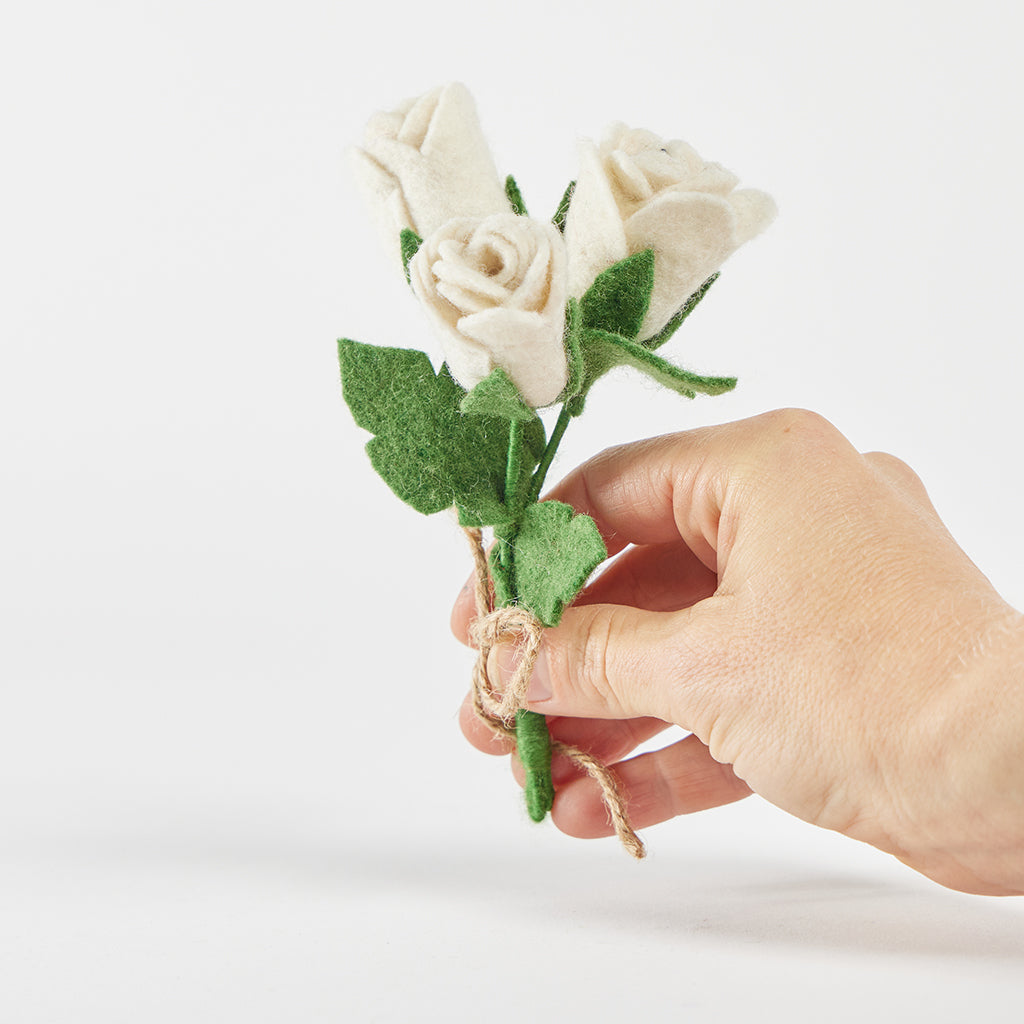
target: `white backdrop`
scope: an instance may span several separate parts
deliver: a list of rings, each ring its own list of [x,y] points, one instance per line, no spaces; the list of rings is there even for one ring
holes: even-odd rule
[[[891,449],[918,469],[954,535],[1011,602],[1024,607],[1020,308],[1022,16],[1002,0],[731,3],[648,2],[368,5],[319,2],[40,2],[5,14],[0,29],[0,140],[0,466],[0,1018],[20,1022],[540,1020],[831,1020],[1017,1020],[1024,987],[1024,905],[946,893],[872,850],[809,828],[754,800],[649,830],[650,859],[634,865],[610,841],[585,843],[528,823],[505,767],[466,748],[454,722],[470,659],[447,635],[448,606],[469,569],[460,536],[443,516],[426,521],[400,504],[371,471],[338,389],[335,337],[426,347],[430,336],[402,279],[390,272],[344,167],[343,153],[372,111],[456,78],[473,90],[502,172],[514,171],[533,210],[552,209],[574,169],[574,139],[617,119],[682,138],[777,198],[780,220],[738,255],[667,354],[700,371],[740,375],[736,394],[689,404],[625,372],[604,383],[563,447],[562,470],[612,443],[797,404],[819,410],[863,449]]]

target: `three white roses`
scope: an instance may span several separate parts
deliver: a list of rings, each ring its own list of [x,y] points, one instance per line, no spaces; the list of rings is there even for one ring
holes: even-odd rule
[[[557,225],[515,213],[481,130],[472,97],[462,84],[450,84],[374,117],[367,126],[363,147],[353,153],[357,174],[375,218],[397,256],[403,228],[424,239],[409,265],[410,280],[434,327],[452,376],[468,391],[499,366],[507,372],[530,407],[550,406],[565,389],[568,371],[564,342],[566,300],[581,297],[601,272],[629,256],[650,248],[655,258],[654,288],[637,340],[653,338],[735,249],[765,229],[775,216],[775,203],[765,192],[736,188],[739,179],[718,164],[706,163],[683,141],[664,142],[651,133],[615,124],[600,147],[587,139],[580,143],[580,169],[562,232]]]

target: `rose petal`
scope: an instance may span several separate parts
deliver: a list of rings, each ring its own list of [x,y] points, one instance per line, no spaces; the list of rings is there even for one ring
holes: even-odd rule
[[[650,305],[639,335],[641,339],[655,335],[683,304],[738,246],[733,209],[728,200],[721,197],[702,193],[672,191],[660,194],[626,221],[625,230],[631,249],[653,248],[655,252],[655,283]]]

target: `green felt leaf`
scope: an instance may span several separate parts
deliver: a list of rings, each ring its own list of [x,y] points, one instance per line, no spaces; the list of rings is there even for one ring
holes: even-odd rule
[[[411,283],[409,264],[422,244],[423,239],[411,229],[405,227],[400,233],[400,246],[401,256],[407,282]]]
[[[706,281],[699,288],[673,316],[661,331],[650,338],[643,341],[644,346],[652,350],[659,348],[671,338],[685,320],[696,307],[720,275],[717,271]]]
[[[667,387],[688,398],[694,398],[697,392],[709,395],[719,395],[733,389],[738,381],[733,377],[706,377],[697,375],[678,367],[655,354],[643,345],[624,337],[603,331],[589,330],[584,332],[584,346],[589,362],[596,366],[630,365]]]
[[[595,568],[607,557],[606,548],[595,523],[588,515],[576,514],[571,506],[557,501],[546,501],[529,505],[524,513],[514,545],[515,584],[520,603],[530,609],[546,627],[557,625],[566,606],[570,604]]]
[[[338,342],[344,395],[358,425],[376,434],[366,446],[372,465],[398,497],[426,515],[458,505],[461,524],[480,526],[507,522],[510,514],[503,504],[509,433],[509,421],[493,417],[464,416],[459,409],[465,393],[444,366],[436,375],[427,356],[420,351],[377,347],[343,339]],[[526,452],[523,473],[531,471],[544,447],[543,425],[524,428]]]
[[[572,180],[568,185],[560,201],[552,220],[553,223],[563,234],[565,230],[565,225],[571,201],[576,185],[576,181]]]
[[[503,368],[498,367],[486,378],[475,386],[462,400],[460,408],[464,414],[474,416],[492,416],[510,420],[528,421],[537,418],[536,412],[524,402],[515,384]]]
[[[564,401],[579,395],[584,386],[586,375],[586,361],[582,346],[581,334],[582,330],[582,317],[579,300],[570,297],[566,309],[564,342],[565,346],[568,372],[566,385],[561,396]]]
[[[629,338],[636,338],[646,315],[654,282],[654,251],[646,249],[612,265],[597,277],[581,300],[583,327],[607,331]]]
[[[504,187],[506,195],[514,213],[521,216],[527,216],[527,210],[520,190],[513,176],[509,174],[506,178]]]

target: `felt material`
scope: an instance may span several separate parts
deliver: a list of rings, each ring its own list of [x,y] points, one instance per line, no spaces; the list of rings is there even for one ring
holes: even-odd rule
[[[509,422],[493,417],[463,416],[459,408],[465,394],[444,366],[436,376],[427,356],[419,351],[376,347],[344,339],[338,342],[344,396],[358,425],[376,434],[366,446],[372,465],[398,497],[426,515],[457,505],[462,525],[479,526],[509,522],[510,514],[503,501],[508,454]],[[531,472],[544,448],[543,427],[538,419],[524,428],[523,474]]]
[[[504,187],[506,196],[513,213],[520,216],[527,216],[527,210],[520,190],[513,176],[509,174],[505,180]]]
[[[652,250],[646,249],[613,265],[599,275],[580,301],[583,327],[602,330],[632,338],[636,337],[645,319],[654,283],[655,258]]]
[[[396,110],[377,114],[367,123],[362,148],[350,152],[353,172],[388,250],[397,258],[400,254],[395,243],[402,228],[409,228],[424,238],[454,217],[483,217],[511,210],[509,202],[480,126],[474,102],[464,85],[453,83],[401,104]]]
[[[501,417],[505,419],[525,422],[536,418],[537,413],[524,402],[515,385],[504,369],[499,367],[467,393],[460,406],[462,412],[467,415],[477,415]]]
[[[706,163],[683,141],[664,142],[652,134],[616,125],[599,148],[585,139],[580,146],[580,171],[567,218],[565,234],[569,252],[570,294],[581,297],[599,272],[629,255],[650,247],[656,252],[655,283],[645,320],[638,334],[641,340],[658,335],[685,302],[739,246],[763,230],[775,216],[775,204],[767,194],[754,190],[734,190],[738,179],[718,164]]]
[[[566,310],[566,326],[564,340],[567,362],[567,382],[561,398],[565,401],[570,401],[583,393],[587,385],[586,374],[587,365],[582,346],[582,334],[583,318],[579,299],[569,298]]]
[[[572,180],[568,185],[560,201],[552,220],[552,223],[564,234],[566,220],[576,184],[576,180]]]
[[[594,330],[583,330],[582,343],[588,366],[587,370],[588,376],[599,376],[615,365],[629,365],[639,370],[666,387],[687,398],[694,398],[697,392],[707,395],[719,395],[735,388],[737,381],[735,377],[706,377],[697,375],[676,366],[657,355],[642,344],[612,333]]]
[[[720,275],[718,271],[705,281],[701,286],[669,321],[662,330],[652,337],[643,342],[644,346],[652,350],[659,348],[669,340],[700,302]]]
[[[422,238],[409,228],[403,228],[400,234],[400,245],[401,257],[407,283],[411,283],[409,264],[411,260],[422,244]]]
[[[562,236],[552,224],[508,213],[482,219],[454,219],[426,239],[410,264],[411,282],[439,339],[451,372],[466,390],[472,390],[498,367],[505,369],[527,404],[535,408],[553,403],[565,386],[567,371],[563,340],[566,295],[565,248]]]
[[[527,506],[514,541],[515,587],[520,602],[548,627],[557,625],[565,608],[574,598],[592,572],[608,555],[596,523],[588,516],[575,513],[571,506],[557,501],[544,501]]]
[[[545,715],[521,708],[516,715],[516,751],[526,773],[525,797],[528,815],[535,822],[542,822],[554,803],[554,788],[551,776],[551,743]]]

